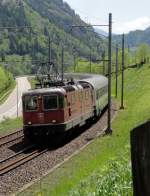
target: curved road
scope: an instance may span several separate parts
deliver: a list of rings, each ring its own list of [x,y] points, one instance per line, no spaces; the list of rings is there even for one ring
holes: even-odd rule
[[[30,84],[27,79],[27,77],[20,77],[16,78],[16,80],[17,84],[15,88],[6,101],[1,105],[0,106],[0,121],[1,121],[8,117],[11,118],[16,118],[17,116],[21,116],[22,110],[22,104],[21,97],[23,92],[26,91],[31,88]],[[18,108],[17,106],[18,104]]]

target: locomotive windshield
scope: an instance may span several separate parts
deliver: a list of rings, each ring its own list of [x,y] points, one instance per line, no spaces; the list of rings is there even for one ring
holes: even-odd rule
[[[26,111],[36,111],[38,108],[38,100],[36,96],[25,96],[24,103],[24,107]]]
[[[58,107],[58,96],[56,95],[49,95],[51,96],[47,95],[45,96],[43,96],[43,102],[44,110],[48,110],[57,109]]]
[[[42,109],[46,111],[47,110],[55,110],[64,108],[64,100],[63,96],[61,96],[50,94],[52,95],[44,95],[40,98],[42,98],[42,103],[40,100],[38,96],[31,96],[26,95],[23,100],[23,105],[24,111],[36,111],[40,109],[41,107],[41,102],[42,104]]]

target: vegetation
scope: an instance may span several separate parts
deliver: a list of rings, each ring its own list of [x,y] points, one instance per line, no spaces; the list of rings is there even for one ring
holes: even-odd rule
[[[6,134],[14,132],[14,130],[21,128],[22,128],[22,118],[12,119],[6,118],[8,119],[6,119],[0,123],[0,135],[6,135]]]
[[[70,67],[68,67],[68,71],[71,72],[84,73],[88,73],[103,74],[107,74],[108,72],[108,63],[106,62],[99,62],[95,63],[91,61],[91,64],[89,60],[90,59],[81,58],[75,58],[74,61],[73,65]],[[126,48],[125,51],[125,66],[127,69],[127,67],[135,65],[135,66],[139,67],[146,63],[149,63],[150,59],[150,46],[146,44],[142,43],[144,44],[140,44],[134,51],[130,51],[130,50]],[[119,48],[118,55],[118,66],[119,72],[122,68],[122,52],[121,48]],[[115,51],[113,51],[112,58],[112,72],[115,72],[116,70],[116,56]],[[109,58],[106,55],[105,59]]]
[[[37,183],[19,195],[34,195],[40,193],[43,195],[69,195],[73,196],[80,195],[91,195],[95,196],[100,195],[132,195],[131,169],[130,164],[130,148],[128,148],[130,143],[130,130],[138,124],[149,119],[150,107],[150,94],[149,90],[150,70],[149,66],[150,50],[149,46],[150,42],[149,38],[150,28],[144,31],[137,31],[129,33],[126,37],[126,42],[129,47],[125,51],[125,61],[126,67],[129,65],[145,65],[143,66],[138,66],[134,69],[128,69],[125,73],[125,111],[118,111],[118,116],[113,123],[113,135],[97,139],[69,161],[49,175],[42,179],[42,187]],[[47,61],[48,55],[48,43],[49,37],[52,41],[51,46],[52,47],[51,56],[56,65],[60,66],[61,62],[61,47],[65,47],[64,57],[66,70],[84,73],[84,72],[99,73],[107,73],[107,62],[105,65],[105,71],[103,62],[95,63],[97,58],[101,58],[106,45],[105,41],[96,34],[92,28],[87,29],[81,28],[76,28],[72,29],[67,25],[78,24],[85,24],[80,18],[68,5],[61,0],[25,0],[16,6],[16,1],[4,0],[0,2],[0,26],[31,26],[34,28],[28,29],[9,30],[5,28],[0,34],[0,57],[2,61],[2,66],[6,65],[5,61],[12,61],[7,66],[9,70],[15,75],[34,73],[38,70],[39,64],[33,60],[42,61]],[[0,69],[0,102],[14,85],[13,76],[1,66]],[[22,126],[22,118],[13,120],[7,119],[0,124],[0,134],[6,134]],[[114,40],[121,44],[121,36],[114,36]],[[113,70],[115,70],[115,51],[113,51]],[[119,68],[121,68],[121,51],[119,48]],[[92,61],[90,66],[89,58],[92,50]],[[121,85],[121,77],[119,83],[119,90]],[[113,88],[115,82],[113,79]],[[34,85],[34,81],[30,82]],[[137,45],[143,42],[140,46]],[[126,154],[123,150],[126,149]],[[107,59],[107,53],[105,58]]]
[[[39,63],[32,60],[43,61],[47,61],[48,57],[48,40],[51,39],[51,59],[59,68],[61,63],[61,52],[62,44],[65,48],[64,57],[66,70],[75,70],[69,67],[74,65],[74,59],[77,57],[86,61],[88,61],[91,53],[92,61],[92,73],[101,72],[101,68],[97,66],[96,59],[101,59],[103,55],[104,50],[107,51],[107,47],[106,40],[101,38],[94,30],[93,28],[72,28],[68,25],[77,24],[83,25],[85,24],[75,12],[69,6],[69,5],[61,0],[44,0],[46,1],[38,0],[26,0],[20,1],[19,6],[15,4],[18,1],[3,0],[0,6],[0,25],[3,26],[24,26],[32,26],[32,28],[27,29],[9,30],[4,28],[4,30],[0,32],[0,57],[2,61],[21,61],[14,64],[13,62],[9,64],[10,71],[15,75],[27,74],[32,73],[36,73],[39,67]],[[127,64],[131,64],[136,63],[142,54],[139,54],[140,48],[129,48],[126,53]],[[81,60],[78,60],[77,72],[82,72],[86,69],[89,73],[89,67],[87,62],[81,63]],[[121,44],[121,36],[114,36],[114,40]],[[137,38],[137,44],[142,43],[143,40]],[[128,42],[130,34],[126,36],[126,44]],[[136,46],[130,41],[129,47]],[[147,50],[149,46],[144,45],[144,51]],[[115,64],[115,52],[114,50],[113,61]],[[120,57],[118,61],[122,61]],[[134,39],[135,36],[130,36]],[[119,51],[120,55],[121,58],[121,51]],[[148,28],[146,32],[149,32]],[[150,43],[145,41],[145,43]],[[139,37],[141,37],[140,33]],[[106,58],[107,60],[107,53]]]
[[[68,194],[71,196],[77,196],[82,195],[87,196],[85,195],[100,196],[107,196],[105,195],[116,196],[120,195],[123,196],[128,195],[128,196],[132,195],[132,191],[131,172],[131,165],[128,159],[127,159],[122,156],[127,156],[126,154],[122,154],[119,158],[118,160],[112,160],[108,163],[108,167],[105,168],[104,171],[97,171],[91,176],[85,180],[84,180],[74,189]]]
[[[9,72],[1,66],[0,67],[0,103],[3,103],[4,101],[8,96],[12,90],[12,88],[13,90],[15,86],[15,82],[11,73]]]
[[[150,109],[150,101],[149,103],[150,95],[149,86],[150,74],[150,70],[149,65],[145,65],[145,66],[133,69],[129,69],[125,71],[125,103],[124,101],[125,109],[118,112],[118,116],[114,121],[112,125],[113,131],[113,135],[97,139],[69,161],[62,166],[46,177],[42,179],[41,184],[41,190],[39,183],[37,183],[26,190],[26,191],[18,195],[35,195],[41,191],[42,194],[43,195],[63,195],[70,195],[75,193],[79,193],[76,195],[86,195],[87,192],[92,195],[99,192],[104,190],[105,195],[115,195],[113,191],[112,193],[106,183],[104,183],[106,179],[109,179],[108,184],[113,183],[114,186],[118,185],[116,195],[120,195],[117,193],[122,193],[124,187],[120,185],[127,185],[125,194],[126,196],[126,192],[132,195],[131,177],[130,162],[130,148],[128,148],[130,145],[130,131],[136,126],[142,122],[149,119]],[[119,90],[121,87],[121,78],[119,78]],[[117,100],[120,101],[120,91]],[[126,180],[124,181],[120,180],[122,176]],[[113,88],[116,81],[113,80]],[[114,173],[114,179],[109,178],[112,177],[113,177],[113,171]],[[117,167],[114,170],[114,164]],[[114,87],[112,92],[116,92],[115,91]],[[99,189],[99,185],[101,186],[101,190]],[[125,153],[125,148],[128,153]],[[123,159],[120,157],[124,157]],[[108,177],[109,173],[110,177]],[[116,178],[116,174],[118,174]]]
[[[34,89],[36,86],[37,80],[34,78],[28,78],[28,80],[31,86],[31,89]]]
[[[47,60],[48,54],[48,42],[49,36],[52,41],[51,45],[52,49],[51,56],[52,54],[52,60],[58,65],[60,65],[61,57],[61,48],[63,44],[65,47],[65,62],[67,62],[67,66],[73,63],[73,55],[77,55],[86,58],[90,53],[91,48],[92,50],[93,58],[97,58],[103,46],[106,47],[104,41],[94,32],[93,28],[76,28],[72,29],[69,25],[75,24],[79,24],[83,25],[85,24],[80,18],[69,6],[69,5],[61,0],[44,0],[46,1],[38,0],[28,0],[20,1],[19,7],[18,5],[17,7],[15,1],[6,0],[1,3],[0,10],[0,26],[20,26],[32,26],[32,29],[24,29],[12,30],[4,29],[0,34],[0,56],[3,61],[10,59],[21,59],[21,61],[29,60],[29,63],[22,62],[18,63],[15,70],[11,65],[11,70],[14,74],[29,73],[35,73],[38,68],[38,64],[31,61],[32,60],[40,60],[44,61]]]
[[[142,43],[146,43],[146,44],[150,45],[150,27],[148,27],[148,28],[144,30],[140,30],[132,31],[125,35],[126,37],[126,42],[127,46],[129,45],[131,47],[136,47]],[[117,43],[121,43],[121,35],[115,35],[113,36],[114,40],[116,40]]]

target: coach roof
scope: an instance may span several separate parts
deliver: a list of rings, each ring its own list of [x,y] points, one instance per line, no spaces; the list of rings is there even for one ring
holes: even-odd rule
[[[83,79],[78,82],[82,82],[80,83],[85,82],[86,82],[92,85],[94,89],[98,90],[99,89],[103,87],[108,85],[108,80],[105,76],[93,74],[91,75],[90,76],[90,77]]]

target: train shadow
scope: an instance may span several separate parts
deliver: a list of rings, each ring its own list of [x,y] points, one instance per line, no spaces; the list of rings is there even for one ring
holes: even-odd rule
[[[9,149],[14,152],[17,153],[21,152],[22,150],[32,145],[32,143],[28,140],[24,138],[20,141],[18,142],[16,142],[16,143],[9,146],[8,149]]]

